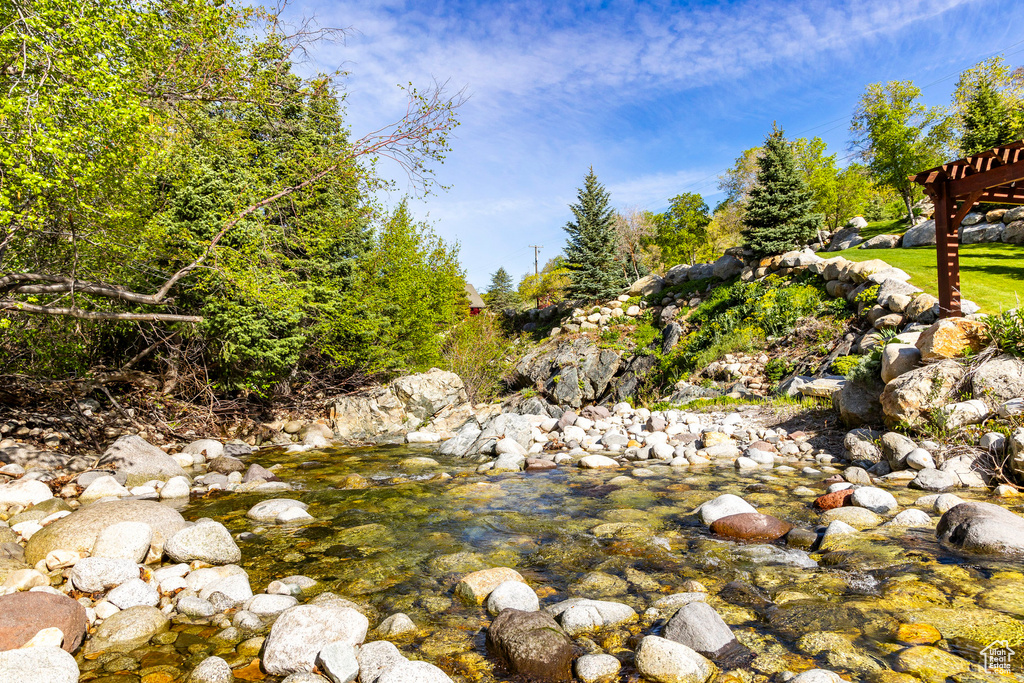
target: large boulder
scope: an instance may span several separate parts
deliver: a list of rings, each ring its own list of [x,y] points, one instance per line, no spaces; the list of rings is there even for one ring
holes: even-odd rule
[[[199,561],[216,565],[233,564],[241,561],[241,553],[230,532],[224,525],[212,520],[206,520],[182,529],[167,540],[164,548],[168,557],[175,562],[180,563]]]
[[[923,331],[916,344],[924,363],[963,356],[968,350],[976,353],[983,349],[988,343],[987,333],[988,327],[987,323],[961,318],[947,318],[939,320]]]
[[[902,235],[881,234],[869,239],[859,246],[862,249],[888,249],[897,248],[900,244],[902,240]]]
[[[1001,237],[1003,242],[1013,244],[1024,244],[1024,220],[1019,220],[1008,224],[1004,227]]]
[[[922,290],[906,282],[893,278],[885,279],[879,284],[879,288],[877,296],[877,301],[879,305],[893,309],[893,299],[897,296],[903,296],[912,297]]]
[[[832,238],[826,251],[833,252],[845,250],[861,244],[865,240],[859,236],[860,228],[854,227],[847,227],[836,232]]]
[[[904,314],[909,318],[914,321],[925,324],[931,324],[937,319],[940,311],[939,300],[935,297],[926,293],[922,293],[915,296],[909,304],[904,308]]]
[[[902,244],[903,248],[909,248],[932,245],[936,245],[936,228],[934,220],[927,220],[907,230],[904,234]]]
[[[52,551],[60,549],[78,552],[84,555],[91,552],[101,532],[108,527],[123,521],[141,522],[149,525],[153,532],[153,546],[162,548],[167,539],[186,526],[186,522],[180,513],[172,508],[153,501],[121,500],[88,505],[48,525],[31,537],[26,547],[26,560],[33,565]]]
[[[0,505],[17,505],[25,507],[36,504],[54,498],[48,485],[38,480],[20,479],[9,483],[0,485]]]
[[[137,435],[127,435],[119,438],[108,448],[98,462],[98,466],[113,467],[124,472],[127,476],[126,485],[137,486],[154,479],[165,481],[177,476],[185,476],[186,473],[176,460],[160,449],[150,444]]]
[[[832,394],[833,405],[839,412],[842,420],[846,426],[852,428],[875,424],[881,421],[883,416],[879,399],[881,392],[880,387],[853,381],[845,381],[840,390]]]
[[[63,649],[72,653],[78,648],[84,637],[87,626],[86,613],[84,607],[74,600],[66,596],[42,592],[31,591],[15,593],[0,597],[0,652],[20,648],[42,629],[49,628],[58,628],[63,634]]]
[[[635,281],[629,288],[628,293],[633,296],[647,296],[659,293],[665,286],[665,280],[660,276],[656,274],[649,274]]]
[[[738,275],[742,272],[744,266],[743,261],[733,256],[727,254],[715,261],[713,265],[713,276],[721,280],[726,280]]]
[[[932,411],[946,404],[953,389],[963,376],[964,367],[952,359],[939,362],[912,370],[896,378],[887,384],[881,395],[881,405],[887,419],[896,423],[902,422],[912,426],[916,425]]]
[[[361,644],[365,638],[369,624],[366,617],[350,607],[348,602],[343,600],[333,600],[314,604],[300,605],[284,610],[275,622],[265,642],[263,653],[263,667],[267,673],[278,676],[286,676],[292,673],[313,671],[318,653],[328,644],[341,643],[355,646]]]
[[[428,372],[400,377],[394,380],[391,385],[396,396],[404,403],[407,413],[421,420],[428,420],[445,408],[464,403],[468,400],[463,381],[457,374],[432,367]]]
[[[1005,354],[990,359],[976,368],[971,379],[974,397],[993,403],[1004,403],[1016,398],[1024,397],[1024,360]]]
[[[942,515],[936,529],[936,534],[942,541],[968,552],[1019,557],[1024,555],[1024,518],[998,505],[982,502],[966,502],[955,506]]]
[[[887,383],[917,367],[921,360],[921,352],[915,345],[892,343],[883,346],[882,353],[881,379]]]
[[[504,661],[513,672],[528,679],[543,681],[571,681],[571,662],[575,654],[572,641],[550,614],[544,612],[504,609],[492,622],[487,631],[487,646],[497,656]]]

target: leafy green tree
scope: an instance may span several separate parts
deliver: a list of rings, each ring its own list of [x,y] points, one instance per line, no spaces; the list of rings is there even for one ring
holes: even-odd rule
[[[513,286],[513,281],[511,276],[503,267],[499,267],[499,269],[492,274],[490,285],[485,295],[486,302],[492,309],[501,310],[509,308],[515,308],[520,302],[519,296]]]
[[[967,156],[1020,138],[1024,130],[1024,70],[1011,68],[1000,55],[979,63],[961,73],[952,97],[952,109],[948,123],[957,141],[957,151],[960,155]]]
[[[540,306],[563,300],[566,296],[570,286],[570,274],[561,255],[548,261],[538,275],[530,273],[522,277],[518,286],[518,293],[521,301],[537,301]]]
[[[784,138],[783,131],[773,127],[773,131],[767,136],[762,155],[758,159],[757,183],[750,191],[744,218],[744,238],[757,255],[781,253],[807,243],[820,227],[822,219],[821,214],[814,213],[812,193],[796,167],[791,147]]]
[[[630,282],[649,274],[657,259],[652,250],[655,220],[655,216],[652,212],[633,207],[615,212],[615,230],[617,234],[619,248],[617,256],[622,268],[624,278]]]
[[[618,259],[618,237],[615,230],[614,213],[609,204],[610,195],[599,181],[591,168],[585,178],[584,187],[577,190],[577,203],[569,205],[574,217],[564,228],[569,236],[565,250],[565,267],[569,272],[570,285],[568,293],[572,298],[593,299],[609,297],[618,293],[625,283]]]
[[[697,262],[699,255],[708,255],[708,227],[711,222],[709,208],[699,193],[683,193],[670,199],[669,210],[655,217],[656,229],[654,242],[660,248],[662,264],[667,268],[682,263],[693,264]]]
[[[920,90],[911,81],[891,81],[869,85],[860,100],[851,123],[853,138],[852,146],[859,151],[876,184],[891,189],[904,201],[908,222],[913,219],[913,203],[920,192],[919,187],[908,178],[915,173],[941,163],[949,135],[949,127],[940,108],[929,108],[919,102]]]

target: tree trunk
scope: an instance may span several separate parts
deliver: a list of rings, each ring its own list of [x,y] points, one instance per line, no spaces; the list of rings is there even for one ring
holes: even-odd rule
[[[914,218],[912,204],[912,199],[911,195],[907,194],[903,196],[907,209],[908,227],[912,227]]]

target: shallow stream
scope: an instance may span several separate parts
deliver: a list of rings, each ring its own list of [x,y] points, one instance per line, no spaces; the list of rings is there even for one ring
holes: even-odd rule
[[[641,614],[640,622],[575,639],[582,651],[608,652],[624,661],[620,681],[637,677],[630,655],[637,636],[660,632],[665,620],[642,616],[657,598],[683,591],[685,582],[696,579],[710,591],[709,602],[758,657],[735,676],[746,681],[774,679],[782,672],[826,667],[852,680],[914,681],[892,673],[897,652],[913,642],[900,624],[930,624],[942,634],[944,647],[973,662],[983,663],[982,649],[997,639],[1024,654],[1024,569],[1019,564],[961,557],[937,544],[933,528],[865,530],[836,551],[809,554],[783,544],[746,544],[716,540],[692,513],[699,504],[722,493],[736,493],[763,512],[811,530],[820,518],[810,503],[824,491],[823,476],[715,467],[680,469],[657,465],[601,471],[564,467],[542,472],[476,474],[474,463],[401,447],[335,449],[287,455],[278,450],[259,451],[252,458],[302,489],[282,496],[218,492],[181,510],[188,520],[211,516],[241,535],[242,563],[256,592],[281,577],[300,574],[319,580],[318,590],[332,591],[365,607],[372,629],[391,613],[406,612],[420,631],[395,642],[407,656],[434,662],[458,680],[475,683],[511,678],[485,649],[486,609],[459,603],[451,590],[462,574],[495,565],[518,569],[546,605],[576,596],[625,602]],[[219,642],[216,626],[176,624],[164,643],[130,655],[140,662],[129,674],[100,661],[83,662],[83,681],[162,683],[184,679],[192,666],[208,654],[217,654],[235,665],[255,659],[259,641]],[[255,503],[275,496],[302,499],[317,522],[299,526],[259,525],[244,516]],[[910,508],[923,492],[895,487],[900,509]],[[239,680],[271,680],[251,664],[234,672]],[[406,457],[436,457],[438,465],[403,464]],[[980,668],[970,680],[1009,680]],[[1016,671],[1021,671],[1021,655],[1014,655]]]

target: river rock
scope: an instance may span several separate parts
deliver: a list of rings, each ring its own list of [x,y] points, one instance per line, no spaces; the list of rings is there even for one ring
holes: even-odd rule
[[[25,507],[43,502],[54,497],[49,487],[43,481],[20,479],[9,483],[0,485],[0,505],[19,505]]]
[[[814,502],[814,507],[822,511],[826,511],[846,506],[852,505],[853,488],[846,488],[828,493],[817,498]]]
[[[955,506],[943,514],[936,529],[936,534],[940,540],[967,552],[1018,557],[1024,554],[1024,518],[998,505],[982,502],[967,502]]]
[[[772,516],[754,512],[756,513],[742,513],[719,518],[710,525],[711,532],[725,538],[741,540],[775,540],[787,534],[793,527],[789,524]]]
[[[505,662],[513,672],[528,678],[544,681],[571,681],[571,666],[574,654],[573,642],[547,612],[531,612],[509,609],[500,613],[487,629],[487,644],[489,649]]]
[[[733,494],[723,494],[700,505],[695,512],[704,524],[709,525],[721,518],[744,513],[757,513],[756,509],[740,497]]]
[[[270,499],[259,503],[255,505],[246,513],[246,517],[255,521],[262,522],[272,522],[276,520],[279,514],[290,508],[298,508],[305,511],[308,508],[307,504],[297,500],[289,499]]]
[[[382,621],[377,629],[378,634],[384,637],[391,638],[395,638],[408,633],[412,633],[417,631],[417,627],[410,617],[404,613],[399,612],[391,615]]]
[[[889,522],[884,526],[899,527],[931,527],[931,519],[927,513],[921,510],[915,509],[908,509],[899,513]]]
[[[665,628],[664,637],[672,641],[680,643],[728,668],[744,664],[752,658],[748,649],[738,643],[730,628],[710,605],[701,601],[694,601],[682,606],[669,621]]]
[[[153,538],[153,530],[148,524],[141,522],[127,521],[114,524],[102,530],[98,535],[91,554],[94,557],[100,557],[130,560],[135,563],[143,563],[150,549]]]
[[[895,512],[898,508],[898,504],[894,496],[885,490],[875,487],[866,486],[855,489],[851,497],[851,502],[855,506],[867,509],[879,514],[890,514]]]
[[[514,609],[522,611],[539,611],[539,599],[533,589],[523,582],[514,580],[501,583],[491,592],[487,599],[487,610],[492,615],[496,615],[505,609]]]
[[[191,492],[189,480],[185,477],[171,477],[160,490],[159,494],[161,499],[187,499]]]
[[[610,680],[616,676],[621,668],[621,664],[616,657],[606,654],[590,654],[581,656],[577,659],[574,666],[577,678],[584,683],[597,683]]]
[[[857,529],[861,529],[878,526],[883,522],[883,519],[877,514],[867,509],[859,507],[840,507],[825,512],[821,517],[821,524],[827,525],[834,521],[841,521]]]
[[[102,591],[139,577],[139,568],[133,560],[125,559],[86,557],[77,562],[71,572],[71,581],[77,590],[89,593]]]
[[[907,344],[891,343],[885,345],[882,350],[882,358],[881,377],[883,381],[887,383],[917,367],[921,360],[921,352],[915,345]]]
[[[844,679],[834,672],[822,669],[812,669],[803,672],[792,678],[788,683],[843,683]]]
[[[74,551],[84,555],[92,551],[101,532],[108,527],[124,521],[143,522],[153,530],[153,547],[162,547],[165,540],[187,525],[181,514],[172,508],[153,501],[123,500],[97,503],[82,507],[71,514],[48,525],[32,536],[26,547],[26,560],[33,565],[47,556],[51,551],[59,549]]]
[[[833,405],[840,413],[840,417],[845,425],[851,428],[874,424],[881,420],[882,414],[879,403],[880,387],[870,386],[855,381],[845,380],[839,390],[831,394]]]
[[[63,635],[63,649],[69,652],[74,652],[82,642],[87,627],[86,610],[76,601],[66,596],[44,592],[29,591],[0,596],[0,652],[20,648],[41,630],[48,628],[58,628]]]
[[[456,586],[455,591],[456,596],[469,603],[479,605],[483,604],[492,591],[506,581],[516,581],[525,583],[523,577],[515,570],[505,567],[496,567],[473,572],[463,576]]]
[[[960,479],[953,471],[943,471],[936,469],[923,469],[918,472],[916,476],[908,485],[911,488],[928,491],[942,492],[954,488],[960,487],[961,483]]]
[[[616,468],[620,466],[618,462],[606,456],[595,454],[582,457],[578,463],[581,468],[593,469],[606,468]]]
[[[156,634],[166,632],[170,625],[168,618],[158,608],[147,606],[138,606],[117,612],[106,619],[97,629],[94,635],[86,644],[87,653],[109,650],[120,652],[127,652],[143,644]]]
[[[704,683],[712,678],[717,671],[715,665],[709,660],[685,645],[657,636],[644,636],[635,654],[635,666],[644,677],[657,683]]]
[[[192,442],[182,448],[181,452],[191,454],[197,454],[202,455],[208,460],[212,460],[224,454],[225,448],[221,442],[211,439],[202,439]]]
[[[377,683],[453,683],[452,679],[439,668],[424,661],[413,661],[405,660],[394,665],[383,672],[377,680]]]
[[[259,594],[254,596],[245,603],[245,610],[253,613],[261,617],[274,616],[298,604],[298,600],[294,597],[290,595],[281,595]]]
[[[212,521],[205,521],[185,528],[179,531],[166,542],[164,549],[169,558],[174,562],[183,563],[198,561],[216,565],[233,564],[241,560],[241,552],[227,528],[222,524]]]
[[[59,647],[45,646],[0,652],[0,683],[78,683],[80,671],[74,657]]]
[[[232,456],[222,455],[211,460],[208,466],[208,471],[227,475],[236,472],[243,472],[247,469],[245,463],[239,459]]]
[[[336,642],[355,646],[364,641],[368,627],[368,619],[351,607],[345,606],[344,601],[334,600],[315,604],[299,605],[284,611],[275,622],[265,643],[263,655],[263,668],[272,675],[282,676],[297,672],[312,672],[317,654],[328,644]]]
[[[164,481],[176,476],[186,476],[185,471],[173,458],[136,435],[126,435],[117,439],[105,452],[98,462],[96,466],[112,466],[126,473],[128,486],[137,486],[154,479]]]
[[[938,648],[924,645],[907,648],[899,653],[894,657],[893,666],[894,671],[913,674],[927,683],[943,683],[952,676],[966,672],[970,669],[970,662]]]
[[[349,683],[357,678],[359,671],[359,665],[357,659],[355,646],[348,643],[334,642],[327,645],[318,653],[316,661],[318,669],[323,672],[332,683]]]
[[[156,589],[151,586],[140,578],[133,578],[119,585],[107,594],[106,600],[122,610],[138,606],[149,606],[154,607],[159,604],[160,596]]]
[[[563,629],[570,635],[574,636],[578,634],[597,629],[628,623],[634,621],[638,618],[636,612],[629,606],[618,602],[594,600],[583,598],[572,598],[551,606],[546,610],[552,615],[558,617]]]
[[[105,498],[121,498],[131,496],[131,491],[120,483],[112,476],[105,475],[94,478],[79,496],[79,500],[82,504],[93,502]]]
[[[192,671],[186,683],[234,683],[235,679],[230,666],[225,660],[219,657],[213,656],[205,659]]]
[[[359,683],[375,683],[382,673],[395,666],[406,661],[404,657],[395,645],[387,641],[374,641],[361,646],[357,653],[357,660],[359,667]]]

